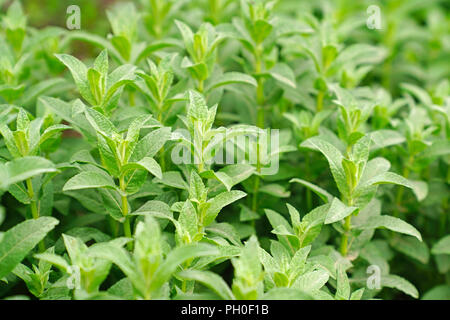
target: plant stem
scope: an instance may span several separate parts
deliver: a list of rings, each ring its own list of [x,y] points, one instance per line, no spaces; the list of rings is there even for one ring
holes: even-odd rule
[[[33,219],[37,219],[39,218],[39,214],[36,201],[35,199],[35,195],[33,187],[31,178],[30,178],[26,180],[27,189],[28,191],[28,195],[30,199],[30,207]],[[45,245],[45,241],[43,240],[39,242],[39,250],[40,252],[44,252],[46,250]]]
[[[124,233],[125,237],[130,238],[132,238],[131,230],[130,217],[128,216],[125,217],[124,226]],[[133,244],[132,242],[128,242],[127,245],[127,247],[130,251],[133,250]]]
[[[258,77],[257,84],[256,93],[257,109],[256,126],[259,128],[264,129],[265,121],[265,111],[264,104],[265,100],[264,93],[264,80],[260,77]],[[260,177],[258,174],[255,178],[253,191],[252,206],[252,211],[256,212],[258,205],[258,197],[260,182]],[[261,73],[263,65],[261,55],[262,57],[262,47],[260,43],[256,48],[255,61],[255,72],[257,76]],[[257,147],[257,173],[261,173],[260,152],[259,137],[258,136]]]
[[[124,233],[125,237],[132,239],[131,227],[130,222],[130,217],[128,216],[129,210],[127,196],[125,195],[121,195],[122,213],[125,218],[124,225]],[[124,179],[122,176],[120,179],[120,188],[123,193],[125,193],[125,184]],[[133,250],[133,243],[128,241],[127,246],[127,247],[130,251]]]
[[[351,219],[352,215],[350,215],[346,217],[344,227],[345,232],[344,233],[341,239],[340,251],[342,256],[346,256],[348,252],[348,245],[349,233],[351,229]]]
[[[252,208],[252,211],[256,212],[257,208],[257,205],[258,193],[260,181],[260,177],[258,176],[259,175],[255,176],[254,188],[253,189]]]
[[[201,93],[203,93],[204,89],[204,80],[199,80],[198,82],[198,86],[197,90]]]
[[[38,219],[39,217],[39,215],[35,198],[34,191],[31,178],[30,178],[26,180],[26,183],[28,191],[28,195],[30,199],[30,203],[31,211],[33,219]]]
[[[317,112],[321,112],[323,109],[323,99],[324,101],[325,92],[321,91],[319,91],[317,96],[316,109]]]

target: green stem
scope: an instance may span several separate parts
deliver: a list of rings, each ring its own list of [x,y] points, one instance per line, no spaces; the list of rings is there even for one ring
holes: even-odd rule
[[[264,129],[265,119],[265,108],[262,106],[258,106],[257,109],[257,120],[256,124],[258,128]]]
[[[257,174],[257,176],[255,176],[254,188],[253,189],[252,207],[252,211],[256,212],[257,210],[258,204],[257,206],[258,195],[260,182],[260,178]]]
[[[323,102],[325,94],[325,92],[321,91],[319,91],[317,97],[316,108],[317,112],[321,112],[323,109]]]
[[[201,93],[203,93],[204,89],[204,80],[199,80],[198,82],[198,86],[197,90]]]
[[[39,217],[38,209],[37,208],[37,204],[35,198],[34,191],[31,178],[30,178],[26,180],[26,183],[28,191],[28,195],[30,199],[30,203],[31,211],[33,219],[38,219]]]
[[[35,195],[33,187],[31,178],[30,178],[26,180],[27,189],[28,191],[28,195],[30,199],[30,207],[33,219],[37,219],[39,218],[39,214],[37,206],[37,203],[35,199]],[[39,251],[44,253],[46,249],[45,245],[45,241],[43,238],[43,240],[39,242]]]
[[[256,50],[255,59],[255,72],[258,76],[257,85],[256,92],[257,110],[256,127],[263,129],[265,124],[265,110],[264,105],[265,101],[264,92],[264,80],[258,75],[261,73],[263,65],[261,55],[262,57],[262,46],[258,45]],[[252,204],[252,211],[256,212],[258,207],[258,197],[260,182],[260,177],[258,174],[255,178],[253,191]],[[261,172],[260,153],[260,146],[258,140],[257,149],[257,172],[260,173]]]
[[[124,225],[124,233],[125,237],[132,239],[131,227],[130,218],[128,215],[129,214],[129,210],[127,196],[122,194],[121,199],[122,209],[122,213],[125,218]],[[126,190],[125,183],[123,177],[121,177],[120,180],[120,188],[123,193],[125,193],[125,188]],[[130,251],[133,250],[133,242],[127,242],[127,247]]]
[[[114,238],[117,238],[119,235],[120,223],[116,220],[111,217],[110,216],[108,220],[109,222],[110,228],[112,235],[113,233]]]
[[[261,44],[259,44],[256,49],[255,56],[255,74],[257,77],[256,100],[258,106],[257,123],[256,125],[262,129],[264,125],[264,113],[265,111],[263,107],[265,102],[264,89],[264,79],[260,75],[262,71],[263,67],[262,54],[263,49]]]
[[[191,259],[187,260],[182,266],[184,270],[188,269],[189,267],[192,263],[193,259]],[[181,288],[184,293],[188,292],[187,291],[187,280],[183,279],[182,282],[182,288]]]
[[[348,252],[348,243],[349,235],[351,228],[351,219],[352,215],[350,215],[346,217],[344,225],[344,229],[345,231],[341,239],[340,251],[342,256],[346,256]]]
[[[131,240],[132,236],[131,231],[130,217],[128,216],[125,217],[124,226],[124,233],[125,237],[130,238]],[[133,242],[128,242],[127,245],[128,250],[132,251],[133,249]]]

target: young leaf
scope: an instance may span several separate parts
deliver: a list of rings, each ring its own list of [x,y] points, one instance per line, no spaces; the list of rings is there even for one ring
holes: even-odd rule
[[[342,166],[343,157],[340,151],[335,147],[328,142],[317,137],[313,137],[303,142],[300,146],[303,147],[308,148],[319,151],[326,157],[330,166],[331,171],[337,186],[340,191],[344,194],[348,194],[348,187],[344,170]]]

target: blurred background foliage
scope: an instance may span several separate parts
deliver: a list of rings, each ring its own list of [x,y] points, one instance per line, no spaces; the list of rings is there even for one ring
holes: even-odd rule
[[[397,84],[406,81],[436,86],[441,79],[450,77],[448,62],[450,58],[450,41],[448,31],[450,27],[450,1],[440,0],[359,0],[316,0],[312,1],[282,0],[277,2],[275,9],[279,14],[301,19],[305,12],[313,12],[318,19],[332,17],[333,25],[340,28],[337,41],[345,46],[360,42],[383,46],[389,52],[381,70],[366,78],[366,83],[373,81],[373,77],[380,77],[384,87],[393,90],[394,97],[401,93]],[[28,17],[28,25],[38,28],[50,25],[65,28],[67,16],[66,10],[71,5],[78,5],[81,9],[81,29],[104,37],[111,31],[105,11],[119,3],[130,2],[125,0],[22,0],[24,9]],[[175,19],[198,18],[188,22],[194,25],[206,20],[216,24],[230,21],[233,17],[239,15],[239,0],[169,0],[167,4],[180,6],[169,20],[173,22],[167,27],[176,32]],[[368,16],[367,8],[372,5],[380,6],[381,12],[382,30],[370,30],[366,28],[355,28],[355,26],[364,24]],[[88,56],[98,53],[98,49],[80,42],[75,42],[74,53],[80,56]],[[151,0],[135,0],[134,3],[142,8],[141,14],[151,16],[152,12],[151,7],[161,1]],[[0,6],[5,8],[12,2],[8,0],[0,0]],[[293,6],[302,10],[292,10]]]

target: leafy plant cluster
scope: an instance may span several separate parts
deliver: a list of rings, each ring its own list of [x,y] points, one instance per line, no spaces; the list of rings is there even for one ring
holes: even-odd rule
[[[30,25],[19,0],[3,5],[0,21],[0,235],[0,297],[11,299],[317,299],[345,300],[423,298],[450,299],[450,223],[449,219],[450,145],[450,30],[448,6],[442,1],[385,1],[147,0],[115,3],[106,10],[109,34],[49,26],[37,29]],[[279,145],[268,153],[260,140],[254,140],[245,151],[256,159],[255,163],[239,159],[227,165],[210,161],[220,152],[217,136],[231,148],[246,149],[233,138],[256,134],[267,128],[279,129]],[[380,10],[381,30],[366,27],[367,7],[375,3]],[[76,58],[72,52],[81,44],[97,54]],[[179,164],[173,157],[179,150],[192,155],[193,161]],[[280,163],[276,175],[265,174],[263,169],[274,159]]]

